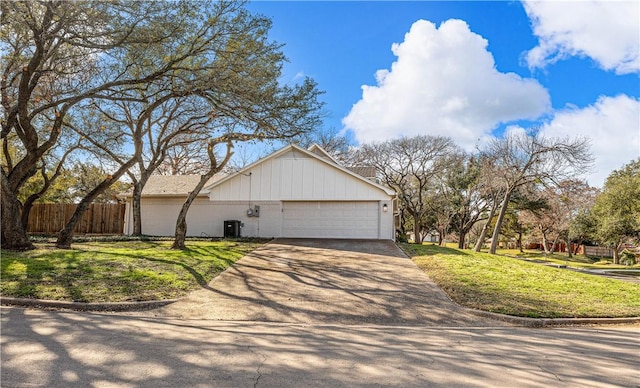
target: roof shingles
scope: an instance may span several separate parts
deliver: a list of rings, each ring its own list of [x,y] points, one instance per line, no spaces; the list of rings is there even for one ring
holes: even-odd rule
[[[201,175],[151,175],[142,192],[142,196],[185,196],[194,189],[201,178]],[[224,175],[218,174],[211,178],[205,185],[206,186],[224,177]],[[199,195],[204,195],[206,194],[205,190],[202,190]],[[125,195],[130,196],[132,192],[129,192]]]

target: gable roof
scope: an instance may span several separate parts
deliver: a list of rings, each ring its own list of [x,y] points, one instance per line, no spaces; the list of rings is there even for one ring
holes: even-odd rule
[[[350,166],[346,168],[359,175],[369,179],[377,177],[376,176],[376,168],[372,166]]]
[[[340,163],[332,156],[329,153],[316,143],[313,143],[307,150],[321,157],[329,160],[335,164],[340,166]]]
[[[387,187],[381,185],[358,174],[342,166],[336,162],[330,157],[330,161],[316,153],[309,150],[306,150],[294,144],[290,144],[271,154],[262,158],[238,171],[214,182],[205,186],[202,191],[209,191],[213,188],[239,175],[244,174],[256,166],[270,159],[274,159],[290,151],[294,151],[299,152],[333,168],[337,169],[353,177],[358,180],[385,192],[388,195],[396,195],[395,191]],[[309,148],[311,149],[320,150],[327,155],[329,154],[316,144]]]
[[[187,196],[195,187],[201,178],[201,175],[151,175],[144,187],[142,192],[142,196]],[[208,181],[203,188],[198,195],[201,196],[207,195],[207,192],[204,188],[209,185],[225,176],[217,174]],[[132,189],[120,195],[124,197],[132,197]]]

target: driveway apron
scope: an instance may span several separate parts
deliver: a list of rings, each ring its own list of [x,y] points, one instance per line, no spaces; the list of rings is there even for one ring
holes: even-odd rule
[[[327,324],[418,325],[425,326],[497,326],[505,324],[477,316],[451,302],[445,294],[391,241],[365,240],[334,240],[278,239],[263,246],[241,259],[203,288],[173,304],[151,312],[155,316],[199,319]]]

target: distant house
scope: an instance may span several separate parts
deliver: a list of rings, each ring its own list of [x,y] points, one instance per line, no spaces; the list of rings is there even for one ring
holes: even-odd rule
[[[431,242],[432,243],[438,243],[439,241],[439,233],[436,231],[429,231],[423,238],[423,243]],[[414,231],[408,231],[407,234],[408,239],[412,241],[415,241],[415,236],[413,232]]]
[[[304,149],[295,145],[289,145],[231,175],[215,177],[205,186],[191,207],[187,218],[188,236],[205,236],[220,237],[238,234],[243,237],[265,237],[373,239],[395,239],[393,205],[396,192],[375,182],[375,171],[370,168],[345,168],[317,145]],[[174,233],[176,217],[188,192],[192,190],[199,180],[199,176],[157,176],[153,175],[143,190],[141,206],[143,234],[150,235],[170,236]],[[124,234],[131,234],[133,226],[131,207],[131,194],[125,196],[127,206]]]
[[[431,242],[435,243],[439,242],[439,233],[436,231],[431,231],[426,234],[423,240],[423,242]]]

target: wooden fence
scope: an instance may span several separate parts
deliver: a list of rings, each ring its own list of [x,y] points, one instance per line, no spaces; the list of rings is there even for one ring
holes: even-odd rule
[[[107,204],[95,203],[90,204],[83,217],[77,225],[74,231],[78,234],[123,234],[125,210],[125,204]],[[49,235],[58,233],[64,227],[66,223],[71,217],[76,208],[76,204],[34,204],[30,212],[27,232],[33,234],[40,234]]]
[[[613,249],[607,247],[595,246],[584,246],[584,252],[586,256],[595,257],[613,257]]]

